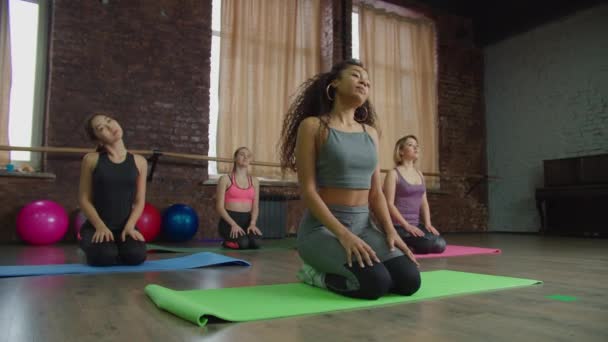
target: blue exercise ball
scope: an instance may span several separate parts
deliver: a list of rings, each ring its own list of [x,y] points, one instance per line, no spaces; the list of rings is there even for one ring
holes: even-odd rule
[[[190,240],[197,232],[199,223],[197,214],[195,210],[189,206],[184,204],[174,204],[165,210],[162,219],[162,229],[163,237],[169,241],[176,242],[181,242]]]

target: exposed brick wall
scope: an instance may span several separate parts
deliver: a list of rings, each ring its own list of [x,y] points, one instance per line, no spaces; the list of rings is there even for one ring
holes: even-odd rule
[[[322,70],[329,71],[334,64],[352,56],[352,47],[351,40],[352,40],[350,28],[352,24],[351,14],[352,10],[352,0],[321,0],[321,17],[322,33],[321,42],[322,64]]]
[[[10,242],[18,240],[15,227],[16,217],[19,209],[25,204],[31,201],[41,199],[48,199],[63,204],[68,196],[61,193],[57,188],[57,182],[53,180],[32,179],[0,177],[0,213],[0,242]],[[77,188],[76,180],[69,188],[65,189],[64,194],[72,193],[72,188]]]
[[[439,152],[440,172],[444,174],[461,175],[487,175],[485,117],[483,99],[483,54],[481,49],[474,46],[472,24],[469,20],[440,13],[434,17],[437,26],[438,42],[438,80]],[[473,178],[449,177],[441,179],[441,187],[448,195],[430,195],[430,205],[434,216],[433,220],[442,231],[487,231],[487,180]],[[475,184],[479,185],[469,193]]]
[[[324,71],[330,70],[333,63],[334,47],[333,49],[334,44],[333,15],[333,2],[329,0],[321,0],[321,28],[322,26],[321,35],[321,69]]]
[[[90,146],[82,132],[83,121],[92,110],[104,110],[116,116],[125,129],[125,140],[129,148],[142,150],[161,146],[164,150],[206,154],[208,149],[207,141],[209,89],[211,2],[194,0],[176,2],[169,0],[141,1],[112,1],[105,7],[97,1],[55,0],[53,4],[53,15],[50,36],[48,101],[45,142],[52,146]],[[438,32],[440,172],[455,174],[469,173],[484,174],[486,168],[484,118],[482,98],[482,77],[483,61],[481,51],[474,46],[470,22],[464,19],[436,13],[411,1],[390,1],[424,12],[436,21]],[[46,161],[46,171],[56,173],[55,181],[0,178],[0,224],[0,241],[15,241],[14,222],[18,209],[31,200],[46,198],[60,202],[71,212],[77,207],[77,193],[80,158],[73,156],[54,155]],[[201,224],[197,238],[216,238],[217,217],[214,210],[215,190],[214,186],[200,186],[200,181],[207,179],[206,164],[174,161],[163,157],[152,182],[148,187],[147,201],[162,209],[173,203],[183,203],[193,206],[199,214]],[[487,223],[487,197],[485,182],[469,195],[465,196],[474,180],[442,179],[441,187],[448,194],[429,194],[434,223],[443,231],[464,231],[485,230]],[[331,32],[325,33],[322,52],[325,67],[351,55],[350,33],[352,0],[324,1],[323,26],[331,26]],[[302,201],[296,200],[288,204],[288,230],[296,227],[303,211]],[[298,189],[264,188],[264,192],[294,194]]]
[[[52,15],[49,36],[49,77],[45,143],[51,146],[91,146],[84,135],[82,127],[85,119],[92,111],[103,110],[115,116],[124,127],[126,145],[132,149],[148,149],[159,147],[169,151],[208,154],[208,125],[211,24],[211,1],[190,0],[177,2],[170,0],[140,1],[111,1],[106,6],[97,1],[54,0],[52,4]],[[46,161],[46,171],[57,174],[55,181],[0,179],[0,220],[3,228],[0,232],[0,242],[14,239],[14,220],[17,212],[22,205],[34,199],[45,198],[57,200],[69,210],[76,208],[80,157],[72,156],[49,155]],[[149,185],[147,200],[161,208],[180,202],[191,205],[203,215],[208,215],[206,199],[197,184],[207,177],[206,164],[164,162],[158,167],[153,184]]]
[[[334,36],[334,58],[333,62],[334,64],[352,56],[352,34],[351,30],[352,22],[352,0],[337,0],[333,2],[334,18],[333,28]]]

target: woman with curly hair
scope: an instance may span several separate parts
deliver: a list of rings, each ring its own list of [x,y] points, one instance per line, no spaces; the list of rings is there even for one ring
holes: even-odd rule
[[[307,209],[299,228],[297,246],[304,265],[297,276],[303,282],[353,298],[376,299],[390,292],[409,296],[420,288],[420,275],[415,258],[394,228],[381,187],[380,169],[378,163],[379,135],[376,126],[376,114],[368,99],[371,86],[367,71],[358,60],[347,60],[334,66],[330,72],[318,74],[304,83],[288,111],[283,124],[280,147],[282,168],[297,171],[301,195]],[[385,231],[379,230],[370,219],[370,208],[374,213]]]

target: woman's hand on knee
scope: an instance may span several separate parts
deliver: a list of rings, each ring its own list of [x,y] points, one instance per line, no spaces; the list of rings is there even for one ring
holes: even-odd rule
[[[433,226],[430,224],[426,225],[425,224],[426,229],[432,234],[436,236],[439,236],[440,234],[438,230]]]
[[[396,248],[400,249],[413,263],[419,266],[419,264],[416,259],[414,255],[405,243],[401,238],[396,231],[394,231],[387,234],[387,242],[390,250],[392,251]]]
[[[352,256],[354,255],[361,268],[364,268],[366,264],[373,267],[373,261],[380,263],[380,261],[371,247],[364,241],[357,236],[349,232],[339,240],[342,245],[346,251],[348,267],[352,267]]]
[[[410,224],[407,224],[404,229],[408,232],[415,237],[424,237],[425,235],[425,234],[422,230],[415,226]]]
[[[122,232],[121,235],[121,239],[124,243],[125,242],[127,237],[131,237],[133,240],[138,241],[145,242],[145,239],[141,233],[134,228],[127,228],[125,227]]]
[[[262,233],[258,227],[254,225],[250,225],[247,229],[247,234],[251,234],[255,235],[262,236]]]
[[[112,232],[106,227],[105,227],[101,229],[96,229],[96,230],[92,238],[92,243],[98,243],[114,241],[114,238]]]
[[[245,231],[239,226],[237,225],[233,225],[232,227],[231,225],[230,238],[235,239],[236,239],[241,236],[246,235]]]

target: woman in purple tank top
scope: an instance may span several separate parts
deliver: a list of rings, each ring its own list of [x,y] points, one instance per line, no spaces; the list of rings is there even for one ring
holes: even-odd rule
[[[424,178],[421,172],[415,168],[414,163],[418,159],[419,149],[417,137],[409,135],[397,140],[394,151],[394,160],[397,167],[390,171],[386,177],[383,189],[387,200],[390,213],[396,230],[409,247],[417,254],[441,253],[445,250],[446,242],[431,223],[429,204],[427,200]],[[423,221],[419,219],[421,212]]]

